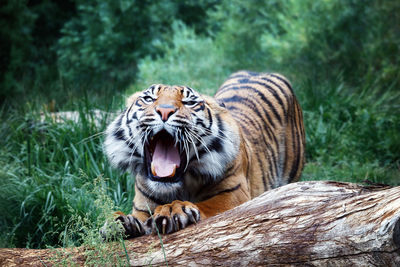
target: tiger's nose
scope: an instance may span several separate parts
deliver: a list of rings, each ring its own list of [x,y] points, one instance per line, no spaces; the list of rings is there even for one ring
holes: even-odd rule
[[[162,104],[156,107],[156,111],[160,116],[161,118],[164,122],[168,120],[168,118],[176,112],[176,108],[172,105],[166,104]]]

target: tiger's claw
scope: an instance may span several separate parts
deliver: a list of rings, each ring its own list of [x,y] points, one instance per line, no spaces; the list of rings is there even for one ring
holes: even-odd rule
[[[149,218],[145,223],[147,227],[151,228],[153,233],[157,233],[157,229],[161,234],[167,234],[175,232],[184,228],[191,224],[197,223],[200,219],[200,213],[197,207],[192,203],[187,201],[183,201],[175,200],[170,204],[162,205],[157,207],[154,212],[153,217]]]

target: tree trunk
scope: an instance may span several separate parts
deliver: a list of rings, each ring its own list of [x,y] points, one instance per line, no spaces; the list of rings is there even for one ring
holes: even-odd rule
[[[400,187],[393,188],[374,186],[365,187],[353,184],[334,182],[300,182],[291,184],[266,192],[260,196],[236,208],[175,233],[162,237],[163,249],[157,236],[146,236],[129,240],[126,244],[131,266],[165,266],[167,261],[169,266],[263,266],[267,265],[330,266],[400,266]],[[41,266],[52,264],[48,260],[53,250],[0,249],[0,266],[30,264]],[[85,260],[82,247],[68,251],[76,263],[83,264]],[[124,253],[120,253],[121,258],[125,257]]]

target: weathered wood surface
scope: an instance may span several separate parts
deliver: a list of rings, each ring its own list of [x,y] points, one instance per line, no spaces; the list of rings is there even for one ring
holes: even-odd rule
[[[259,197],[236,208],[170,235],[163,236],[163,246],[169,266],[254,266],[277,265],[310,266],[400,266],[400,187],[388,188],[358,186],[354,184],[331,182],[299,182],[269,191]],[[132,266],[166,265],[159,239],[155,236],[146,236],[127,241],[127,250],[130,255]],[[46,260],[55,251],[43,250],[0,249],[0,266],[20,266],[31,264],[35,266],[42,266],[52,264]],[[83,264],[85,259],[80,249],[75,249],[72,255],[76,263]]]

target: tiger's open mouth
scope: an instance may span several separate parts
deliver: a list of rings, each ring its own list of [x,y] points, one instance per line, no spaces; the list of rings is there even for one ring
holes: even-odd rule
[[[146,142],[145,149],[146,168],[147,170],[148,176],[152,180],[160,182],[178,182],[182,176],[186,163],[185,153],[179,149],[173,137],[169,133],[163,130],[152,137]]]

